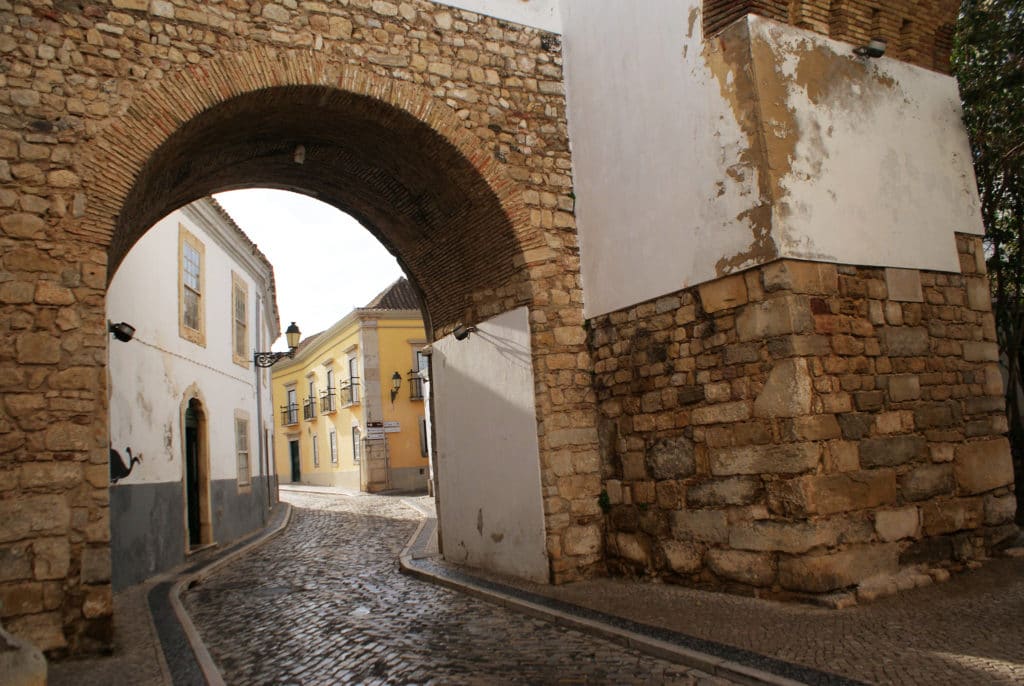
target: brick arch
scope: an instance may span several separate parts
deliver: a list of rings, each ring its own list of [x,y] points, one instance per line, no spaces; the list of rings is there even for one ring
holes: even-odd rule
[[[245,53],[227,55],[181,70],[135,95],[128,109],[91,144],[83,162],[93,190],[83,221],[85,230],[109,238],[109,277],[141,234],[164,214],[203,195],[230,188],[268,186],[308,193],[356,217],[394,253],[421,293],[435,333],[460,321],[480,319],[480,311],[498,312],[527,302],[531,291],[522,251],[544,244],[540,230],[531,227],[518,186],[488,148],[462,124],[454,110],[423,87],[376,74],[355,66],[333,63],[313,53],[261,47]],[[305,160],[296,164],[296,151],[301,144]]]

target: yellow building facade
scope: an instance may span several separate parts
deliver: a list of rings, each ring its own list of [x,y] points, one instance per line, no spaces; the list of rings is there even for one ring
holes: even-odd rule
[[[343,487],[373,492],[388,490],[425,490],[429,471],[423,383],[419,373],[426,365],[426,338],[416,295],[405,278],[396,281],[365,307],[354,310],[325,331],[308,337],[300,343],[293,358],[280,361],[274,368],[271,381],[275,408],[274,456],[279,482]]]

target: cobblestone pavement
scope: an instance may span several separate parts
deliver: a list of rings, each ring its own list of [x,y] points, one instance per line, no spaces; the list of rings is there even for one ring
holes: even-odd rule
[[[648,656],[402,575],[398,570],[397,558],[421,516],[396,498],[373,496],[351,497],[281,492],[294,507],[292,523],[283,534],[222,569],[184,595],[185,606],[229,684],[437,683],[441,684],[729,684],[726,680]]]

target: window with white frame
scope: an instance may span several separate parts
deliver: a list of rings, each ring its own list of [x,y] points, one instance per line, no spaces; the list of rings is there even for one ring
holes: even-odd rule
[[[316,434],[312,434],[312,443],[313,467],[319,467],[318,435]]]
[[[247,416],[240,412],[236,412],[235,421],[235,437],[236,449],[238,486],[248,486],[251,482],[249,438],[249,421]]]
[[[332,430],[329,433],[330,460],[332,464],[337,464],[338,460],[337,439],[336,432]]]
[[[361,438],[359,426],[352,426],[352,434],[351,438],[352,442],[353,462],[356,463],[360,462],[361,456]]]

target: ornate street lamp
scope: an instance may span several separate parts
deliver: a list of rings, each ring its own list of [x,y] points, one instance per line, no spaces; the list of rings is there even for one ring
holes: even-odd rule
[[[293,358],[300,339],[301,333],[294,320],[285,331],[287,343],[290,349],[286,352],[254,352],[254,363],[257,367],[264,368],[270,367],[277,362],[285,357]]]

